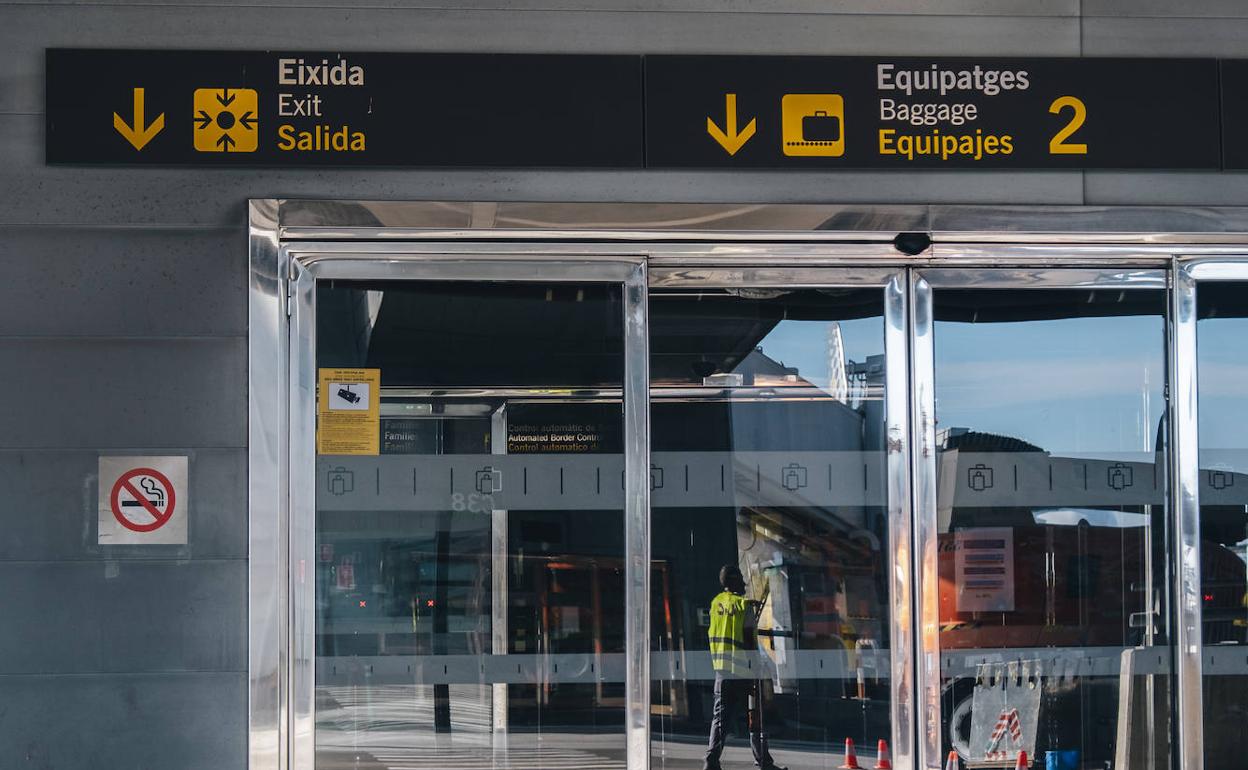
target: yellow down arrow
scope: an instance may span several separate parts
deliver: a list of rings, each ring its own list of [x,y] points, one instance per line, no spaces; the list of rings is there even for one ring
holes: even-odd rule
[[[710,136],[727,151],[729,155],[734,155],[756,132],[756,120],[752,118],[742,131],[738,134],[737,127],[736,93],[727,93],[726,98],[726,131],[721,130],[711,118],[707,117],[707,131]]]
[[[140,150],[164,128],[165,117],[163,112],[148,126],[144,127],[145,88],[133,88],[133,127],[127,123],[119,114],[114,113],[113,126],[136,150]]]

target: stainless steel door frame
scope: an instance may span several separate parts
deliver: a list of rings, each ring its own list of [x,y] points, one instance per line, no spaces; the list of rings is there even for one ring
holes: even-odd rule
[[[915,588],[914,624],[917,629],[914,687],[917,713],[922,716],[916,720],[915,766],[924,770],[940,766],[941,727],[939,657],[938,534],[934,397],[934,364],[932,287],[922,275],[909,271],[909,364],[911,379],[909,398],[911,448],[913,552],[909,563]]]
[[[1171,486],[1172,563],[1174,618],[1174,668],[1176,727],[1174,738],[1180,767],[1184,770],[1203,770],[1203,726],[1202,624],[1199,503],[1199,445],[1197,416],[1196,283],[1189,266],[1179,266],[1176,261],[1172,274],[1169,327],[1170,350]]]
[[[937,479],[936,452],[934,325],[934,289],[947,288],[1014,289],[1104,288],[1124,290],[1169,288],[1170,271],[1134,266],[1124,260],[1122,267],[963,267],[915,268],[911,274],[912,426],[913,438],[916,613],[918,618],[917,700],[923,718],[917,726],[919,768],[938,770],[942,767],[941,745],[942,723],[940,671]],[[1171,517],[1170,526],[1180,533],[1197,525],[1195,510],[1188,501],[1189,490],[1182,486],[1184,473],[1196,473],[1193,453],[1194,411],[1187,415],[1173,407],[1186,391],[1194,404],[1194,295],[1179,313],[1182,294],[1176,290],[1171,296],[1168,342],[1169,376],[1175,379],[1177,361],[1190,361],[1183,376],[1193,378],[1188,390],[1175,392],[1166,413],[1171,429],[1171,469],[1178,482],[1167,485]],[[1178,647],[1183,638],[1176,634],[1175,649],[1184,651],[1177,663],[1175,711],[1181,738],[1178,748],[1179,768],[1200,770],[1201,718],[1199,655],[1193,660],[1189,648]],[[1176,595],[1199,590],[1198,550],[1167,548]],[[1188,360],[1181,358],[1184,335],[1190,333],[1192,345]],[[1195,629],[1199,635],[1199,607],[1196,603]],[[1194,573],[1190,565],[1192,552],[1198,558]],[[1188,621],[1180,616],[1179,633]]]
[[[674,268],[721,266],[737,269],[794,266],[914,268],[900,286],[911,327],[888,325],[890,368],[896,333],[909,342],[915,396],[903,390],[890,394],[911,402],[914,435],[909,447],[915,474],[909,481],[913,508],[914,625],[919,664],[939,664],[921,653],[938,645],[938,627],[926,623],[923,576],[937,567],[926,560],[928,497],[934,506],[934,427],[931,420],[931,282],[938,267],[1009,268],[1025,283],[1042,268],[1094,266],[1114,273],[1173,266],[1171,335],[1172,517],[1181,547],[1172,549],[1176,613],[1176,677],[1180,682],[1178,755],[1183,769],[1200,768],[1201,676],[1199,604],[1199,557],[1196,434],[1195,317],[1190,312],[1199,281],[1248,279],[1248,259],[1241,258],[1248,238],[1236,224],[1248,221],[1248,209],[1104,209],[1089,207],[914,207],[882,221],[879,207],[592,204],[592,215],[565,217],[566,204],[382,203],[259,200],[250,205],[249,346],[249,496],[248,717],[250,766],[258,770],[290,767],[293,718],[289,588],[298,567],[289,561],[289,398],[288,289],[290,246],[311,258],[312,241],[324,241],[321,252],[337,259],[394,261],[400,253],[465,264],[486,256],[501,261],[543,260],[553,255],[579,263],[622,260]],[[891,238],[901,229],[932,232],[935,243],[926,253],[909,258],[892,249]],[[631,661],[634,703],[646,694],[645,660]],[[634,722],[628,750],[648,752],[648,737],[640,733],[644,718]],[[916,668],[917,710],[927,712],[924,666]],[[335,216],[364,210],[377,222],[361,228]],[[924,740],[915,745],[917,766],[939,766],[940,757],[921,756]],[[894,493],[894,459],[890,443],[890,496]],[[648,514],[634,519],[648,527]],[[898,411],[890,396],[889,413]]]
[[[287,555],[288,487],[287,483],[288,411],[285,397],[288,378],[287,269],[280,248],[276,207],[251,205],[249,222],[248,351],[248,660],[248,766],[256,770],[275,770],[288,767],[288,726],[286,721],[289,675],[288,638]]]
[[[883,292],[885,361],[885,416],[888,528],[889,544],[894,553],[904,554],[912,552],[909,445],[910,441],[909,399],[908,311],[907,270],[887,267],[830,267],[734,266],[712,267],[653,267],[650,271],[651,287],[730,288],[761,288],[765,287],[814,288],[877,287]],[[915,710],[912,698],[914,678],[913,584],[910,569],[892,569],[889,574],[890,630],[890,742],[893,767],[897,770],[912,770],[917,767],[914,748]]]
[[[315,289],[318,279],[384,280],[598,282],[622,285],[624,297],[625,525],[626,742],[629,767],[644,767],[649,753],[649,676],[647,655],[649,562],[648,357],[646,330],[646,266],[643,260],[497,259],[391,253],[386,259],[362,259],[348,247],[326,252],[300,245],[282,248],[290,271],[289,456],[289,576],[289,697],[286,718],[289,741],[289,767],[298,770],[314,769],[315,583],[307,577],[315,552],[315,470],[316,380]]]
[[[1204,751],[1203,646],[1201,574],[1198,366],[1197,349],[1197,298],[1201,282],[1248,281],[1248,257],[1183,257],[1176,258],[1173,268],[1171,402],[1174,422],[1172,463],[1175,489],[1173,497],[1175,601],[1176,607],[1175,646],[1179,754],[1183,770],[1203,770]]]
[[[1248,207],[1172,206],[986,205],[896,205],[825,203],[700,203],[644,202],[309,200],[295,199],[257,199],[250,202],[281,229],[281,240],[346,240],[429,241],[492,240],[642,242],[667,246],[675,242],[730,243],[759,242],[879,244],[888,247],[899,232],[929,233],[937,245],[955,250],[982,243],[989,258],[1019,244],[1072,246],[1053,255],[1053,259],[1090,258],[1096,246],[1107,246],[1106,258],[1125,249],[1187,254],[1189,245],[1241,255],[1248,240]]]

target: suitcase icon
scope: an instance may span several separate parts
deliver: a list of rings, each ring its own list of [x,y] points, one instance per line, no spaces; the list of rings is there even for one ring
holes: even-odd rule
[[[825,110],[816,110],[813,115],[807,115],[802,118],[802,140],[808,142],[835,142],[841,139],[841,122],[839,116],[829,115]]]
[[[785,94],[781,100],[781,147],[785,156],[835,158],[844,156],[846,140],[844,100],[840,94]]]

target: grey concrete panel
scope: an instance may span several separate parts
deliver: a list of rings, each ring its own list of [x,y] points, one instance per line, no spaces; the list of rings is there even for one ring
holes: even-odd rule
[[[0,448],[77,448],[86,449],[190,447],[244,447],[247,391],[245,338],[192,338],[153,340],[0,338],[0,366],[11,399],[0,412]]]
[[[1248,50],[1248,18],[1123,18],[1102,17],[1083,19],[1083,55],[1088,56],[1128,56],[1230,58],[1243,58]]]
[[[1088,205],[1148,205],[1241,206],[1248,205],[1248,172],[1120,172],[1101,171],[1086,173],[1086,201]]]
[[[0,335],[127,336],[246,335],[246,236],[241,224],[233,230],[124,230],[101,228],[0,228],[0,258],[4,279],[0,283]]]
[[[1142,18],[1147,17],[1188,18],[1207,17],[1248,17],[1248,5],[1241,0],[1082,0],[1082,12],[1085,17],[1105,16]]]
[[[156,13],[137,6],[30,6],[6,6],[7,23],[0,25],[0,50],[6,51],[6,71],[0,84],[0,112],[24,114],[42,112],[44,96],[44,50],[49,47],[93,47],[188,48],[187,30],[195,30],[193,47],[269,50],[278,45],[288,49],[579,53],[698,53],[859,55],[900,52],[916,55],[1079,55],[1079,19],[1074,17],[867,15],[732,13],[658,13],[317,8],[291,13],[290,9],[262,7],[167,7]]]
[[[97,452],[55,450],[0,451],[0,489],[5,490],[6,510],[13,512],[4,517],[4,537],[0,538],[0,562],[11,561],[196,558],[247,558],[246,451],[241,449],[221,450],[161,450],[167,453],[189,455],[189,543],[185,546],[143,547],[101,546],[97,545]]]
[[[245,559],[173,562],[112,561],[108,562],[0,562],[0,616],[6,620],[0,630],[0,674],[52,674],[173,671],[241,671],[246,669],[246,564]]]
[[[218,673],[210,674],[167,674],[142,676],[0,677],[0,767],[36,770],[217,770],[246,767],[246,680],[244,674]]]
[[[1079,0],[369,0],[367,6],[376,8],[442,9],[516,11],[607,11],[630,12],[803,13],[836,15],[855,14],[965,15],[980,16],[1079,16]],[[204,5],[226,7],[245,5],[262,5],[276,7],[346,7],[348,0],[265,0],[261,4],[250,0],[215,0],[209,3],[198,0],[78,0],[80,5]],[[63,0],[9,0],[14,4],[50,5]]]
[[[487,170],[457,171],[435,170],[151,170],[45,167],[42,160],[42,118],[38,116],[0,116],[0,165],[10,173],[0,188],[0,223],[35,224],[238,226],[245,221],[247,197],[293,197],[383,200],[459,200],[785,203],[790,202],[888,204],[964,203],[1077,204],[1083,202],[1080,171],[1017,172],[925,171],[920,173],[847,171],[838,173],[748,172]],[[40,195],[45,190],[56,190],[56,195]]]

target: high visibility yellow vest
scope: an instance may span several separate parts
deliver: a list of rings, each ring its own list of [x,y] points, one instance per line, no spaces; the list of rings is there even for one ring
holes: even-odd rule
[[[750,604],[746,597],[725,591],[717,595],[711,602],[709,639],[712,662],[715,671],[731,674],[747,674],[750,670],[745,634],[747,614],[750,610]]]

